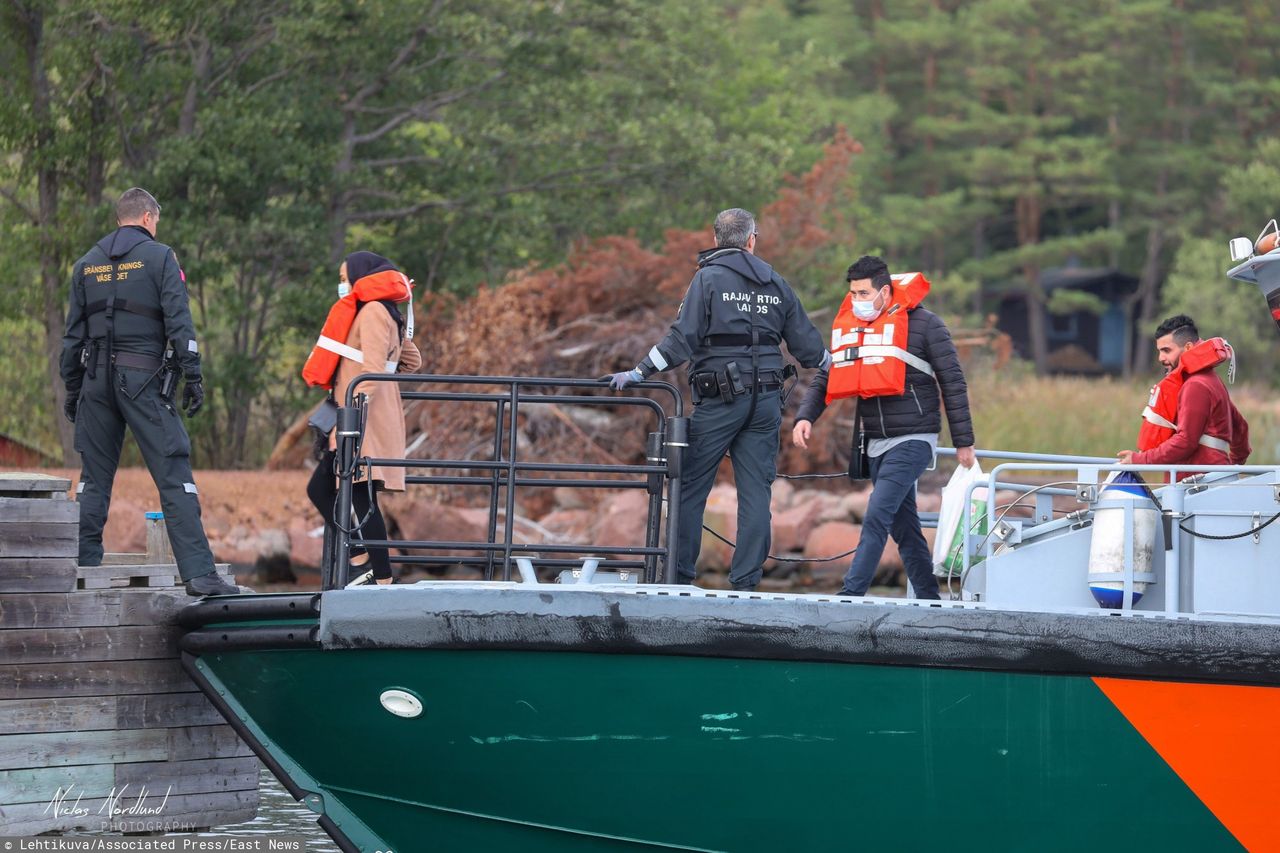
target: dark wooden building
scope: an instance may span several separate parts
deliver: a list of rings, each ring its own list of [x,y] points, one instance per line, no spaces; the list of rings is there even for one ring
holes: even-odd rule
[[[1140,338],[1131,332],[1127,335],[1124,299],[1136,291],[1137,278],[1111,268],[1069,266],[1045,270],[1041,275],[1041,285],[1047,297],[1063,287],[1094,295],[1105,307],[1102,313],[1084,309],[1056,315],[1043,306],[1050,368],[1052,372],[1090,374],[1119,373],[1124,369],[1126,341],[1130,346]],[[1028,323],[1028,303],[1023,286],[1010,282],[998,295],[998,328],[1009,335],[1019,356],[1030,359],[1032,352]]]

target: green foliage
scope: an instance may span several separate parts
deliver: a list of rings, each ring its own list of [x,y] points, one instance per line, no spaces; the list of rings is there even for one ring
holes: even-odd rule
[[[668,0],[482,0],[477,3],[339,0],[153,0],[17,0],[0,7],[0,257],[9,277],[0,292],[0,317],[17,324],[2,363],[43,443],[60,440],[52,376],[31,382],[57,348],[69,265],[112,226],[111,200],[131,184],[149,186],[165,207],[159,238],[175,247],[187,273],[211,391],[207,412],[192,423],[198,464],[228,466],[260,463],[276,435],[313,399],[297,372],[332,297],[337,263],[347,251],[370,248],[398,261],[426,289],[465,295],[516,270],[558,264],[583,240],[628,232],[648,247],[660,246],[668,229],[704,229],[715,211],[734,204],[754,209],[777,197],[784,175],[805,173],[843,125],[862,147],[843,186],[799,187],[778,213],[795,225],[798,246],[764,245],[809,301],[826,305],[841,298],[843,266],[862,253],[881,252],[897,270],[922,269],[934,283],[929,305],[964,324],[978,325],[999,284],[1025,283],[1032,301],[1056,312],[1105,309],[1093,298],[1065,291],[1039,292],[1038,273],[1067,263],[1115,267],[1140,279],[1142,291],[1126,311],[1146,323],[1158,309],[1208,310],[1248,365],[1262,365],[1276,342],[1255,292],[1222,280],[1224,240],[1238,231],[1253,236],[1280,199],[1280,58],[1262,47],[1280,39],[1280,19],[1268,2],[973,0],[730,0],[698,5]],[[838,199],[844,222],[805,222],[806,191],[814,209]],[[31,353],[11,349],[19,330]],[[821,231],[825,245],[802,242]]]
[[[1106,301],[1088,292],[1058,288],[1052,292],[1046,304],[1050,312],[1056,315],[1068,315],[1081,311],[1086,311],[1100,316],[1106,312],[1108,305]]]

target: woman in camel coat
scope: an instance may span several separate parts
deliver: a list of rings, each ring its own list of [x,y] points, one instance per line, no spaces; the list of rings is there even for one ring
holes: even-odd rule
[[[361,303],[345,344],[363,355],[363,362],[342,356],[334,382],[334,399],[343,404],[352,379],[363,373],[415,373],[421,367],[421,355],[413,343],[405,337],[405,320],[398,305],[388,300]],[[359,452],[361,457],[404,458],[406,445],[405,423],[398,383],[366,381],[356,386],[356,393],[368,397],[364,437]],[[406,469],[399,467],[374,467],[371,473],[373,487],[372,497],[365,481],[371,474],[364,468],[352,491],[352,504],[357,519],[369,518],[359,532],[359,538],[387,539],[386,525],[377,501],[377,491],[404,491]],[[329,449],[321,460],[308,485],[308,495],[328,524],[333,524],[337,485],[334,469],[336,434],[329,434]],[[348,256],[339,269],[340,283],[354,288],[363,277],[397,268],[388,260],[371,252],[356,252]],[[351,576],[359,576],[369,567],[378,584],[389,584],[393,580],[387,548],[364,549],[353,542],[351,553]]]

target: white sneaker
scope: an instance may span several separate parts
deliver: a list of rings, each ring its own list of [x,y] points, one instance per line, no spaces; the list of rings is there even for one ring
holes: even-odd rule
[[[374,584],[373,570],[368,570],[358,576],[349,582],[345,587],[348,588],[364,585]]]

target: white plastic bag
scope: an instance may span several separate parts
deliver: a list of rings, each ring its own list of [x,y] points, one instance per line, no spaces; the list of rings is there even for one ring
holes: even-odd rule
[[[984,477],[980,464],[976,460],[971,468],[957,467],[947,484],[943,489],[936,536],[933,547],[934,574],[941,577],[961,575],[963,567],[963,537],[964,503],[969,484]],[[985,535],[987,530],[986,507],[987,488],[981,487],[974,489],[970,499],[971,507],[969,520],[974,532],[980,537]],[[980,562],[981,557],[974,557],[972,563]]]

